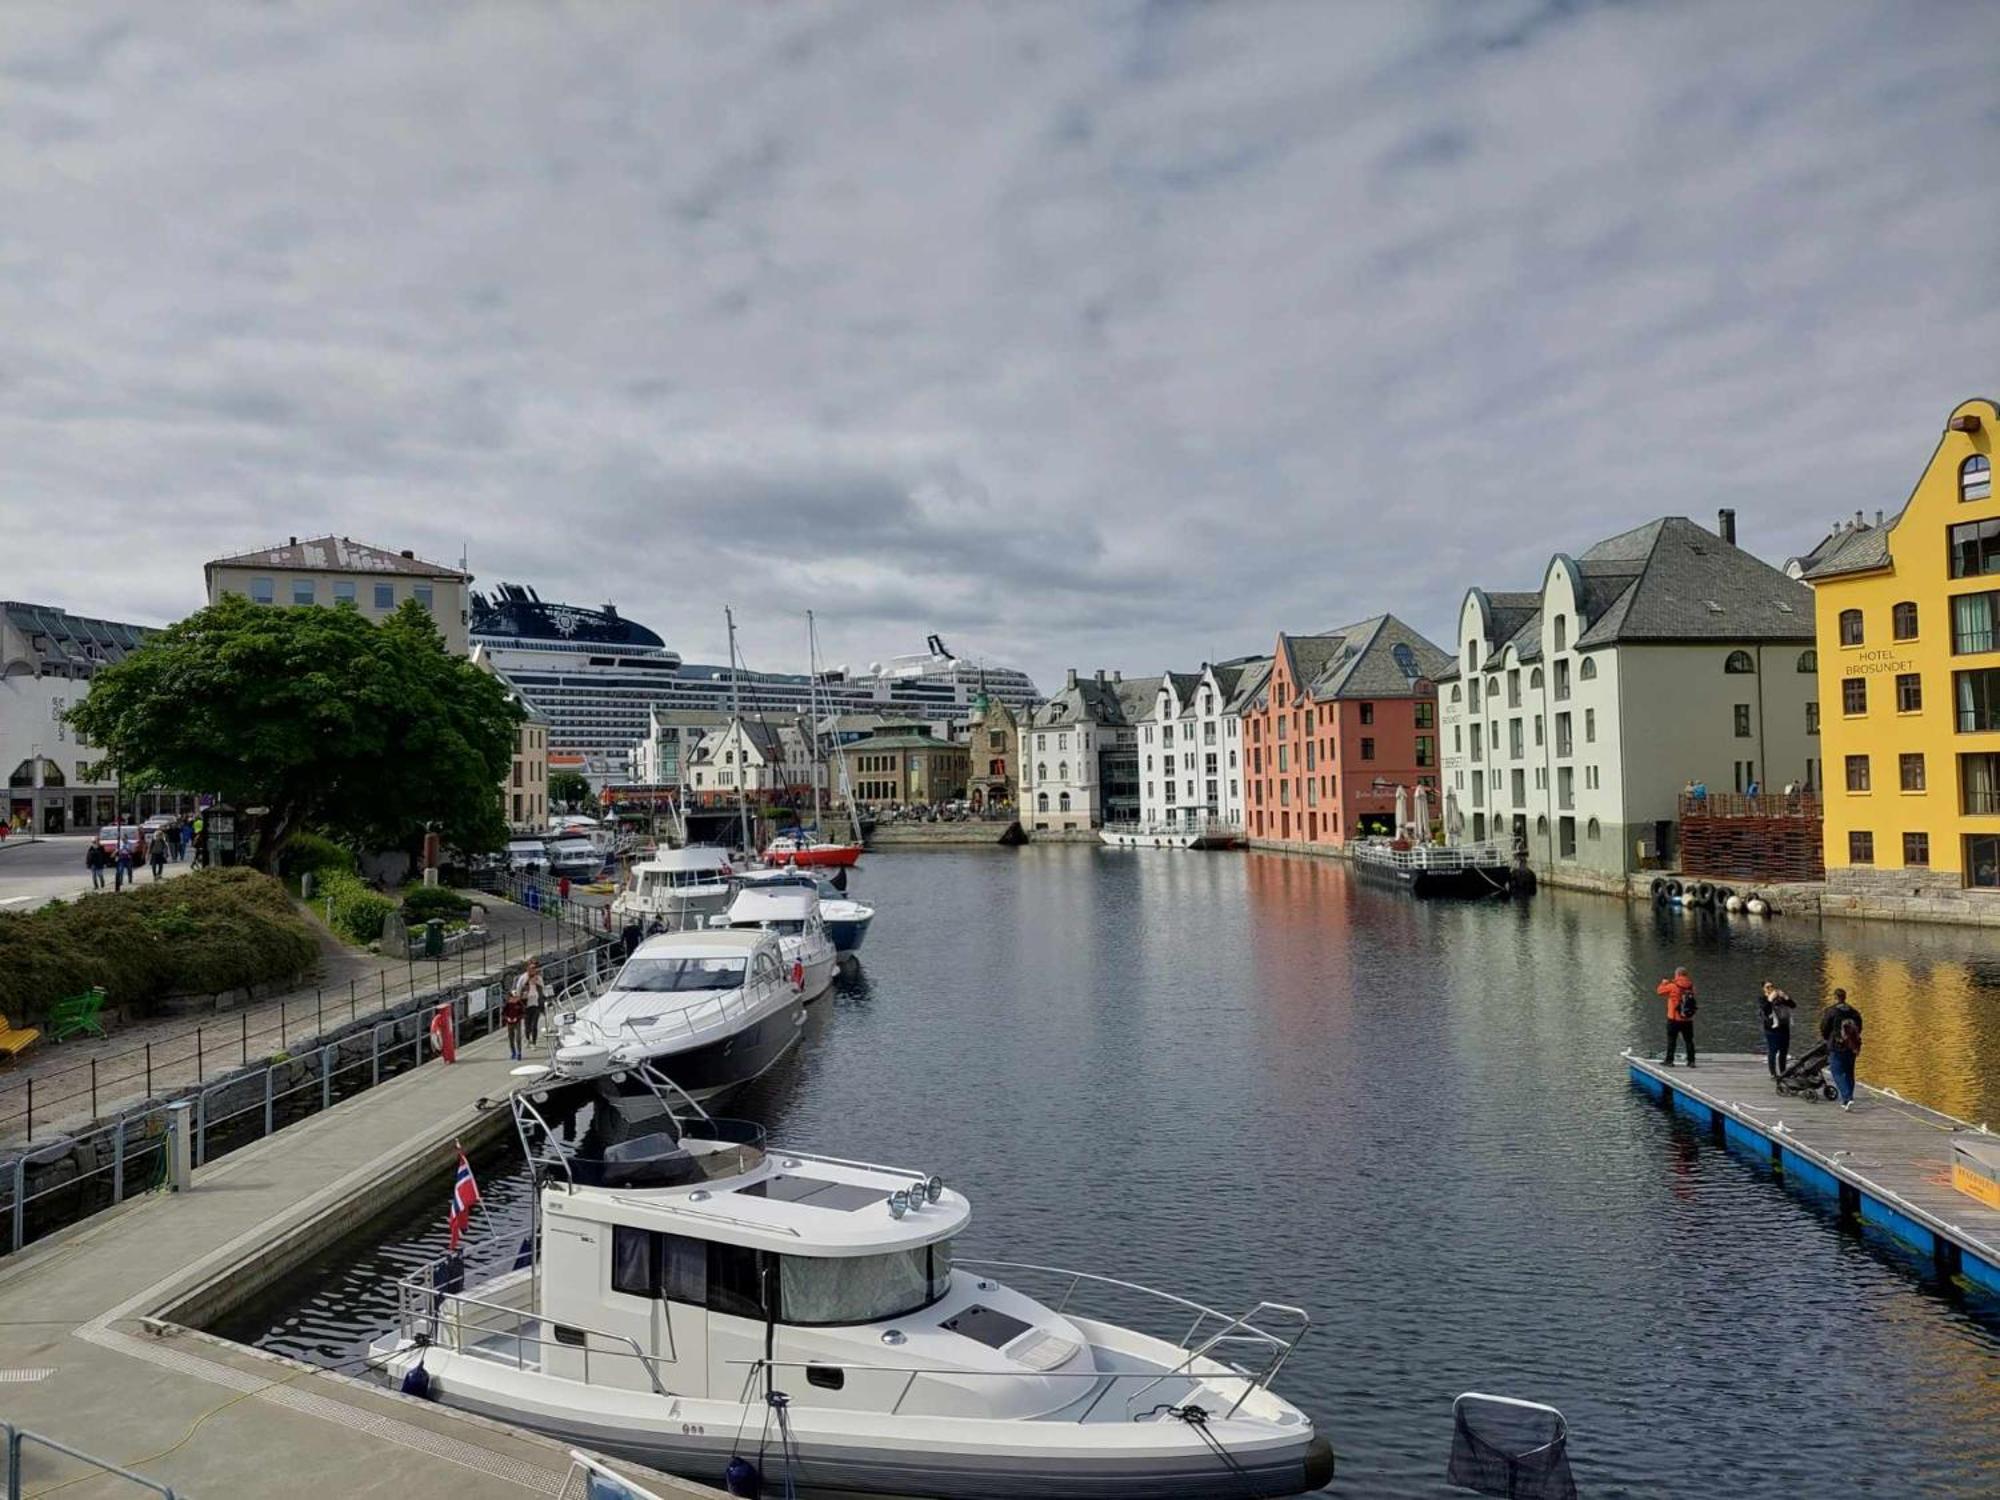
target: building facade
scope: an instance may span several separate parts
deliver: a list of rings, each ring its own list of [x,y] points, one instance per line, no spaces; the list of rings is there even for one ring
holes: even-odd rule
[[[702,737],[689,763],[690,779],[685,783],[694,801],[713,803],[731,800],[739,793],[811,798],[817,781],[824,791],[823,769],[817,766],[805,721],[775,724],[759,720],[736,719]]]
[[[1245,827],[1243,711],[1268,679],[1271,658],[1249,657],[1203,666],[1198,673],[1165,673],[1153,704],[1138,726],[1141,788],[1139,821],[1145,824],[1193,826],[1216,824],[1242,831]]]
[[[2000,506],[1991,484],[1998,405],[1980,398],[1958,405],[1902,511],[1886,526],[1859,530],[1805,572],[1814,594],[1819,660],[1826,683],[1820,715],[1826,759],[1824,854],[1829,888],[1911,895],[1950,892],[2000,892]]]
[[[974,812],[992,812],[1016,808],[1019,794],[1018,763],[1020,725],[1013,711],[1003,702],[983,695],[975,701],[971,714],[965,724],[963,737],[969,763],[966,798]]]
[[[1121,672],[1099,670],[1090,678],[1069,669],[1063,690],[1033,711],[1021,735],[1025,743],[1020,755],[1022,821],[1036,831],[1087,830],[1111,823],[1137,822],[1141,807],[1139,722],[1151,708],[1161,680],[1157,677],[1124,680]]]
[[[1395,833],[1398,789],[1411,807],[1418,787],[1436,793],[1440,776],[1435,678],[1450,667],[1451,656],[1393,615],[1383,615],[1319,635],[1279,635],[1266,678],[1243,715],[1247,759],[1246,830],[1252,843],[1336,848],[1356,839]]]
[[[1455,666],[1441,681],[1447,830],[1455,840],[1506,843],[1546,869],[1569,865],[1613,876],[1678,858],[1681,794],[1690,781],[1718,794],[1819,786],[1821,760],[1811,591],[1735,545],[1734,512],[1723,511],[1713,533],[1682,517],[1662,518],[1599,543],[1575,557],[1556,554],[1533,593],[1468,592],[1461,607]]]
[[[412,551],[391,552],[342,537],[329,536],[303,541],[293,536],[283,545],[210,561],[204,568],[208,602],[216,602],[226,593],[235,593],[262,605],[350,605],[378,623],[412,598],[432,614],[450,652],[464,656],[469,650],[470,574],[417,558]]]
[[[517,741],[511,764],[509,781],[502,791],[503,810],[512,831],[531,832],[548,827],[548,726],[544,717],[529,709],[517,729]]]
[[[865,807],[918,806],[966,799],[971,759],[966,745],[943,740],[913,725],[888,728],[847,745],[843,752],[854,800]]]

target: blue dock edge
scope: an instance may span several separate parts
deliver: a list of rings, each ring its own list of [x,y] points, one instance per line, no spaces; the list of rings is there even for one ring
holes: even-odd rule
[[[1932,1264],[1942,1276],[1957,1276],[1989,1293],[2000,1296],[2000,1265],[1983,1250],[1953,1235],[1952,1230],[1913,1205],[1891,1200],[1870,1184],[1793,1142],[1786,1141],[1756,1121],[1716,1107],[1635,1063],[1627,1062],[1633,1086],[1707,1132],[1718,1143],[1775,1168],[1789,1187],[1883,1231]]]

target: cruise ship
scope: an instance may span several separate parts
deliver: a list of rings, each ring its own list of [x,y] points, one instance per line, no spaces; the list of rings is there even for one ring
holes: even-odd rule
[[[725,718],[731,709],[732,675],[728,666],[687,663],[652,630],[623,616],[610,603],[596,609],[543,601],[529,586],[502,582],[492,594],[472,594],[471,644],[534,707],[549,718],[551,750],[582,754],[591,773],[622,781],[632,745],[648,734],[654,708],[701,711]],[[950,653],[934,633],[926,651],[869,664],[865,672],[825,671],[820,686],[821,706],[844,712],[956,717],[982,692],[1013,707],[1024,707],[1040,699],[1032,680],[1018,669],[966,662]],[[737,685],[744,714],[803,715],[812,711],[809,676],[743,671]]]

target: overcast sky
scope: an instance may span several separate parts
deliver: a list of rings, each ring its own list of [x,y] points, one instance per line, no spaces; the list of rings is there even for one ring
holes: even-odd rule
[[[1743,542],[1772,560],[1805,549],[1841,514],[1900,505],[1957,399],[2000,391],[2000,4],[1799,2],[1790,4],[618,4],[24,5],[0,26],[0,594],[156,624],[197,606],[205,558],[328,530],[535,584],[545,597],[619,605],[696,660],[720,656],[724,602],[737,605],[752,667],[799,668],[804,607],[818,609],[831,659],[862,663],[943,635],[962,654],[1024,665],[1048,687],[1066,666],[1183,667],[1387,609],[1445,637],[1465,586],[1531,587],[1547,558],[1658,514],[1738,509]]]

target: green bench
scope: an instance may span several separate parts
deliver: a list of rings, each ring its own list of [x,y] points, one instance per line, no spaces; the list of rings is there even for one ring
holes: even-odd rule
[[[106,997],[102,987],[94,987],[88,991],[58,1000],[51,1006],[48,1021],[55,1040],[60,1042],[75,1034],[87,1034],[103,1037],[107,1034],[98,1018]]]

